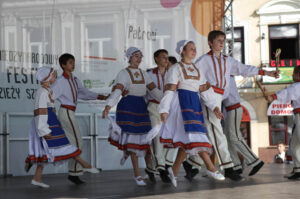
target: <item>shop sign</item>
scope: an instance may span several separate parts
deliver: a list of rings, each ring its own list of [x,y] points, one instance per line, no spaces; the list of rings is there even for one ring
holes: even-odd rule
[[[293,108],[291,104],[289,103],[281,103],[277,100],[273,101],[269,106],[267,111],[267,115],[270,116],[288,116],[293,115]]]

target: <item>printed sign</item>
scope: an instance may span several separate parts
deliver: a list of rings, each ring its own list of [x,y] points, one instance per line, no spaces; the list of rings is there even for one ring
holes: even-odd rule
[[[263,83],[272,84],[288,83],[292,83],[293,81],[292,76],[294,68],[292,67],[280,67],[278,68],[280,72],[280,76],[279,78],[275,78],[267,76],[263,76]],[[276,69],[274,68],[264,68],[264,70],[268,70],[271,71]]]
[[[293,108],[291,104],[283,104],[276,100],[274,100],[269,106],[267,111],[267,115],[270,116],[288,116],[293,115]]]

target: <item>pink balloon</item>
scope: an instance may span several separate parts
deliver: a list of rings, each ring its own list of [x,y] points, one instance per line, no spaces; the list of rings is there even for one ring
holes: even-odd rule
[[[165,8],[173,8],[177,6],[181,3],[182,0],[160,0],[161,5]]]

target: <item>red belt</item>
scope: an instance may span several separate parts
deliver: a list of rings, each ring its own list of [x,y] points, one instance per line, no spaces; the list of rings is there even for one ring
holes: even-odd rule
[[[297,108],[293,110],[294,114],[300,113],[300,108]]]
[[[224,92],[224,89],[219,88],[214,86],[212,86],[213,89],[215,93],[222,94],[223,96]]]
[[[154,100],[150,100],[149,102],[156,103],[156,104],[160,104],[161,103],[157,101],[153,99]]]
[[[65,109],[71,110],[75,112],[76,110],[76,106],[67,105],[61,104],[62,109],[63,108],[67,108]]]
[[[226,110],[227,112],[238,108],[242,106],[240,105],[242,104],[239,103],[226,107]]]

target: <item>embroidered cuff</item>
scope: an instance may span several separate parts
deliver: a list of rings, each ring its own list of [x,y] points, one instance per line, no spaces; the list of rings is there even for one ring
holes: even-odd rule
[[[107,96],[106,96],[99,94],[97,98],[99,100],[105,100],[109,97]]]
[[[265,71],[261,69],[260,69],[258,74],[264,76],[265,75]]]

